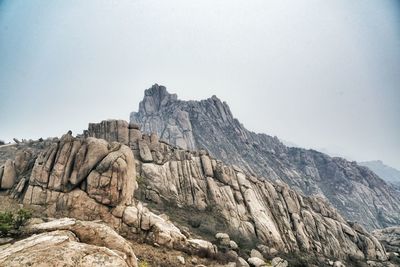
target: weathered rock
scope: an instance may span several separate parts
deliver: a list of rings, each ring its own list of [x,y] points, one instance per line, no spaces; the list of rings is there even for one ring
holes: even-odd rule
[[[123,120],[107,120],[99,123],[90,123],[88,129],[89,136],[104,139],[110,142],[116,141],[122,143],[126,145],[129,143],[129,134],[128,123]]]
[[[229,242],[229,247],[233,250],[237,250],[239,248],[236,242],[232,240]]]
[[[239,257],[238,258],[236,262],[236,267],[249,267],[249,265],[243,258]]]
[[[65,266],[108,266],[133,267],[137,266],[136,261],[129,262],[125,260],[123,252],[113,250],[103,246],[99,246],[82,243],[79,240],[71,231],[62,230],[62,231],[45,232],[16,242],[10,246],[0,251],[0,265],[9,267],[30,266],[48,266],[52,267]]]
[[[388,227],[390,228],[379,229],[372,232],[372,235],[376,237],[384,246],[387,252],[395,252],[400,253],[400,227]]]
[[[2,176],[1,179],[1,189],[11,189],[16,182],[16,173],[14,161],[13,161],[9,159],[5,163]]]
[[[88,176],[87,181],[87,191],[90,196],[100,203],[111,206],[124,205],[128,205],[132,204],[133,193],[135,189],[136,175],[135,166],[132,151],[126,146],[122,145],[117,151],[113,151],[104,158]]]
[[[252,249],[250,253],[250,257],[253,258],[255,257],[263,260],[264,262],[265,260],[263,256],[258,250],[254,249]]]
[[[81,242],[100,247],[105,247],[124,254],[124,258],[129,266],[136,266],[137,260],[132,248],[128,242],[107,225],[96,223],[95,222],[81,221],[69,218],[65,218],[44,223],[28,225],[25,230],[31,233],[38,233],[59,230],[67,230],[75,234]]]
[[[140,130],[139,129],[131,128],[133,129],[129,129],[129,140],[130,144],[136,143],[137,141],[142,139],[142,134]]]
[[[251,257],[246,261],[248,262],[250,266],[255,267],[266,267],[267,265],[264,260],[261,259],[257,257]]]
[[[213,244],[207,241],[199,239],[189,239],[188,242],[189,246],[193,249],[198,251],[199,250],[204,250],[208,251],[208,255],[212,255],[216,253],[217,253],[217,249],[213,246]]]
[[[189,117],[189,113],[178,109],[173,115],[173,120],[169,121],[158,118],[162,116],[163,113],[169,116],[171,115],[162,111],[167,106],[177,101],[177,96],[174,94],[169,94],[164,86],[160,86],[156,84],[153,87],[145,91],[145,96],[139,105],[139,110],[149,116],[153,116],[158,119],[156,123],[147,123],[147,121],[141,121],[145,124],[141,126],[146,128],[146,132],[150,133],[156,131],[160,138],[168,142],[184,149],[195,149],[195,143],[192,131],[192,128]],[[135,120],[135,114],[131,113],[131,123],[137,123],[141,124],[140,120]],[[161,128],[166,130],[161,133]],[[169,127],[164,127],[165,124]]]
[[[227,166],[220,162],[210,159],[213,169],[217,170],[215,178],[207,176],[203,171],[201,156],[207,153],[188,152],[165,145],[163,151],[163,157],[170,160],[162,164],[139,162],[138,167],[143,192],[144,200],[151,201],[161,207],[164,205],[202,210],[213,209],[224,222],[221,226],[226,227],[229,232],[250,240],[258,239],[261,243],[268,244],[268,256],[275,255],[278,251],[285,252],[300,250],[340,258],[350,255],[372,259],[385,259],[385,253],[381,245],[359,225],[355,224],[350,225],[339,215],[337,211],[322,199],[318,198],[305,197],[292,190],[284,183],[271,183],[243,173],[240,168]],[[225,246],[229,247],[230,243],[226,242]]]
[[[229,247],[230,245],[230,238],[228,234],[224,233],[218,233],[215,235],[215,239],[216,238],[219,245]]]
[[[212,177],[214,176],[212,167],[210,158],[206,155],[202,155],[201,157],[202,167],[203,165],[203,170],[205,174],[205,176]]]
[[[143,162],[152,162],[153,160],[153,158],[150,150],[146,142],[141,140],[139,140],[139,146],[140,156]]]
[[[185,265],[185,261],[184,257],[181,256],[177,256],[177,259],[180,264]]]
[[[288,262],[279,257],[276,257],[272,259],[271,263],[273,267],[286,267],[288,266]]]
[[[333,265],[333,267],[345,267],[344,263],[343,265],[342,262],[339,261],[335,261]]]
[[[155,132],[163,139],[176,146],[189,150],[207,149],[211,155],[230,164],[235,164],[247,173],[267,178],[271,181],[281,180],[290,185],[292,189],[300,190],[307,195],[322,196],[335,206],[347,220],[360,222],[368,229],[400,225],[400,193],[393,188],[368,169],[340,158],[333,158],[317,151],[285,146],[277,138],[264,134],[256,134],[246,129],[232,114],[228,105],[215,96],[201,101],[186,101],[178,100],[176,94],[169,94],[165,87],[156,84],[146,91],[144,98],[140,103],[138,112],[132,112],[130,116],[130,122],[140,124],[143,131],[148,134]],[[289,211],[296,214],[299,206],[286,197]],[[227,176],[220,172],[215,174],[221,183],[228,184]],[[206,162],[204,170],[207,176],[213,176],[208,163]]]
[[[378,241],[359,225],[347,223],[324,199],[304,196],[291,189],[283,182],[272,183],[245,173],[241,168],[226,165],[208,156],[206,151],[196,152],[185,151],[162,142],[151,142],[151,137],[145,135],[138,141],[146,144],[151,152],[161,152],[162,162],[144,162],[140,157],[135,163],[130,148],[118,143],[111,143],[93,138],[75,138],[70,134],[66,134],[60,140],[56,140],[37,157],[27,188],[22,183],[23,202],[32,206],[42,208],[44,213],[50,216],[69,216],[85,220],[100,219],[115,228],[130,234],[142,234],[153,243],[173,248],[178,247],[188,247],[192,250],[205,249],[211,254],[216,252],[216,248],[210,243],[203,240],[189,239],[164,216],[159,216],[151,212],[139,202],[134,204],[132,199],[135,188],[135,176],[140,177],[140,190],[137,195],[143,200],[152,201],[156,205],[180,208],[185,212],[190,211],[188,216],[197,215],[197,211],[203,211],[204,222],[212,221],[228,233],[250,241],[264,244],[281,252],[305,251],[338,259],[350,256],[372,260],[382,260],[386,258],[385,251]],[[215,178],[205,174],[201,156],[207,156]],[[136,164],[138,170],[136,174],[134,168]]]
[[[30,184],[40,186],[43,188],[49,188],[53,190],[66,192],[78,186],[86,178],[93,167],[109,153],[108,144],[105,140],[103,140],[92,138],[88,138],[82,141],[69,135],[64,135],[59,142],[54,143],[46,150],[39,154],[34,165],[30,179]]]

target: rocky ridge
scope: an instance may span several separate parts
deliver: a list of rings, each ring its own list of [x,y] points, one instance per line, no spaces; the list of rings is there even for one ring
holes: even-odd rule
[[[382,229],[374,230],[372,233],[385,247],[388,252],[394,252],[400,254],[400,226],[396,227],[391,227]]]
[[[39,211],[49,217],[70,217],[86,221],[101,220],[128,238],[141,238],[153,244],[185,251],[207,251],[207,255],[217,254],[218,248],[208,241],[194,237],[190,229],[174,224],[167,216],[150,211],[149,206],[161,210],[168,206],[173,211],[170,216],[182,211],[186,220],[200,213],[202,221],[210,221],[215,224],[206,230],[214,232],[220,227],[230,233],[233,240],[248,240],[268,253],[304,252],[336,259],[345,259],[349,256],[372,261],[383,261],[387,259],[385,250],[378,240],[357,224],[346,222],[333,207],[320,198],[302,196],[283,182],[270,182],[245,172],[238,167],[226,165],[210,156],[206,150],[190,151],[167,144],[155,134],[148,135],[141,132],[138,125],[109,120],[96,124],[91,124],[83,136],[73,137],[71,131],[58,139],[43,144],[44,148],[36,150],[23,149],[14,153],[15,159],[8,159],[2,167],[0,189],[22,202],[26,206]],[[68,227],[56,231],[72,231],[79,239],[68,239],[68,242],[85,242],[73,228]],[[238,264],[242,260],[235,251],[235,246],[230,244],[229,256],[237,258],[236,266],[246,266]],[[71,234],[63,232],[55,235],[63,240]],[[11,185],[2,186],[5,180],[11,181]],[[79,223],[81,229],[85,229],[84,223]],[[68,247],[76,245],[62,243]]]
[[[375,260],[385,260],[385,251],[379,242],[358,224],[346,222],[333,207],[320,198],[304,196],[289,188],[287,184],[280,182],[273,183],[247,174],[238,167],[226,165],[220,161],[213,158],[205,151],[188,151],[161,141],[156,134],[149,135],[140,133],[138,125],[132,124],[118,123],[127,127],[126,135],[123,139],[126,145],[130,146],[136,158],[136,169],[139,182],[138,198],[160,208],[173,206],[174,214],[178,209],[188,210],[194,213],[201,212],[203,222],[208,215],[215,214],[221,221],[221,226],[230,232],[249,240],[254,240],[267,246],[284,252],[303,251],[339,258],[345,258],[349,255]],[[105,136],[113,136],[113,133],[103,133],[92,129],[107,129],[101,125],[110,125],[111,121],[103,121],[96,126],[92,125],[85,135],[94,137]],[[193,217],[189,212],[187,218]]]
[[[382,161],[378,160],[374,161],[360,162],[359,164],[363,166],[367,167],[378,175],[387,182],[396,185],[399,189],[400,187],[400,171],[392,167],[385,165]]]
[[[163,140],[184,149],[192,150],[205,149],[213,156],[227,163],[239,166],[243,171],[252,176],[260,176],[269,181],[280,180],[288,184],[293,188],[307,195],[321,196],[334,205],[346,219],[363,224],[368,229],[380,228],[400,224],[400,193],[393,188],[367,168],[341,158],[333,158],[317,151],[291,147],[287,147],[280,142],[278,138],[269,136],[265,134],[257,134],[246,129],[232,114],[228,105],[215,96],[205,100],[197,101],[180,101],[175,94],[168,93],[165,87],[156,84],[146,91],[144,98],[140,103],[138,112],[132,112],[130,116],[131,125],[140,125],[141,130],[148,134],[155,133]]]
[[[11,173],[13,185],[4,187],[2,183],[1,190],[7,190],[10,196],[20,200],[26,206],[39,211],[49,217],[70,217],[86,221],[101,220],[128,237],[139,237],[169,248],[186,249],[195,251],[206,246],[204,249],[210,249],[212,254],[214,248],[211,243],[204,241],[199,245],[197,240],[192,240],[183,235],[180,230],[167,219],[153,213],[140,202],[134,199],[134,192],[137,187],[134,155],[130,148],[118,142],[109,143],[103,139],[74,137],[68,133],[37,154],[33,154],[21,163],[34,162],[32,168],[26,172],[26,175],[18,176],[17,158],[3,167],[8,170],[0,177],[2,182],[7,178],[4,174]]]

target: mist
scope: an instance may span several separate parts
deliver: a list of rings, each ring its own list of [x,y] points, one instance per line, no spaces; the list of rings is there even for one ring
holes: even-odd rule
[[[329,1],[304,0],[294,1],[113,1],[42,1],[2,0],[0,7],[0,140],[11,141],[13,137],[26,139],[61,135],[71,129],[76,134],[87,128],[87,124],[110,118],[129,120],[129,112],[137,110],[145,89],[156,83],[165,85],[171,93],[177,93],[179,98],[198,100],[216,95],[229,104],[234,115],[250,130],[274,135],[303,147],[320,149],[358,161],[379,159],[396,168],[400,168],[400,5],[398,1],[347,1],[343,0]]]

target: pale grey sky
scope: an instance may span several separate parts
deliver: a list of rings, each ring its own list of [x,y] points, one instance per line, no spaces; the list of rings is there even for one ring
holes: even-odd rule
[[[9,141],[13,138],[35,138],[61,135],[69,129],[79,133],[87,127],[87,123],[109,118],[129,119],[129,113],[137,109],[144,90],[156,82],[164,85],[182,99],[203,99],[215,94],[230,105],[234,115],[250,130],[271,134],[305,147],[320,148],[358,160],[380,159],[392,166],[400,168],[400,3],[395,0],[338,0],[254,1],[214,0],[206,1],[172,0],[168,1],[134,0],[128,1],[96,0],[78,1],[0,0],[0,139]]]

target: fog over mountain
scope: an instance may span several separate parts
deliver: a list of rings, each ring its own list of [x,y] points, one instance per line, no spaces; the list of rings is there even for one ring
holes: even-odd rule
[[[26,139],[61,135],[67,128],[79,133],[87,127],[87,122],[111,118],[128,119],[130,111],[135,110],[144,90],[154,83],[164,84],[183,99],[201,100],[215,95],[227,101],[238,119],[251,130],[271,134],[307,148],[325,148],[333,153],[347,155],[357,161],[380,159],[392,166],[400,169],[400,125],[398,121],[400,114],[400,21],[398,1],[226,1],[71,1],[48,1],[0,1],[0,129],[0,138],[10,142],[13,137]]]
[[[400,171],[392,167],[385,165],[382,161],[378,160],[375,161],[361,162],[359,164],[367,167],[373,171],[386,181],[400,186]]]

